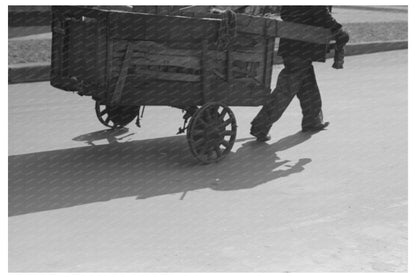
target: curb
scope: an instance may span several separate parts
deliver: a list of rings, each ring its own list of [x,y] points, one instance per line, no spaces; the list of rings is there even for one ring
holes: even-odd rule
[[[408,13],[408,9],[402,9],[393,7],[385,6],[362,6],[342,5],[336,5],[332,7],[334,8],[347,9],[358,10],[377,11],[381,12],[400,13]]]
[[[408,48],[408,41],[406,40],[404,41],[395,41],[379,42],[357,43],[348,45],[347,43],[345,50],[346,56],[365,54],[395,50],[409,49]]]
[[[27,63],[21,64],[9,65],[8,70],[8,83],[11,84],[29,82],[47,81],[50,80],[50,63],[46,62],[44,63]]]
[[[29,82],[48,81],[50,78],[50,63],[46,62],[44,63],[28,63],[12,65],[9,65],[8,72],[8,83],[12,84]],[[360,43],[350,44],[346,46],[345,51],[345,56],[349,56],[381,52],[396,50],[408,49],[408,40],[404,41],[398,41],[378,42]],[[275,51],[274,55],[274,64],[282,64],[282,60],[280,56],[277,56],[277,51]],[[333,53],[330,53],[327,58],[333,57]]]

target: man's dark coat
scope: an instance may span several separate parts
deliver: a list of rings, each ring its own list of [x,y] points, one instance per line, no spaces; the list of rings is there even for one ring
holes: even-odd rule
[[[334,32],[338,31],[342,26],[331,15],[327,6],[282,6],[280,13],[281,19],[285,21],[298,23],[327,28]],[[287,39],[280,39],[278,55],[283,56],[295,56],[300,57],[314,61],[325,61],[325,57],[327,50],[325,45],[305,42]]]

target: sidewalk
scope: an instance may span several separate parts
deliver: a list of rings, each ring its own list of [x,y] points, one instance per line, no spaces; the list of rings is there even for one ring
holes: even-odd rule
[[[358,6],[353,8],[343,7],[337,7],[337,6],[333,8],[333,15],[335,19],[339,22],[343,24],[350,23],[366,23],[389,22],[408,22],[408,16],[407,9],[399,9],[391,10],[379,8],[379,10],[369,9],[362,7],[357,8]],[[380,5],[376,7],[381,7]]]

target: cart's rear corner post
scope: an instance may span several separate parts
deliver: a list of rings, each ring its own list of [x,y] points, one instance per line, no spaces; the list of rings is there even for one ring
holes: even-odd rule
[[[50,78],[51,85],[55,87],[66,88],[69,84],[64,85],[64,81],[63,78],[66,74],[67,68],[66,66],[68,58],[68,50],[66,34],[66,29],[64,16],[62,7],[58,7],[52,6],[52,23],[51,27],[52,35],[51,67]]]
[[[60,22],[58,14],[56,10],[56,7],[52,6],[52,22],[51,26],[52,38],[51,64],[50,80],[53,87],[54,83],[58,77],[60,69],[59,66],[62,60],[62,50],[57,50],[63,46],[63,44],[62,40],[63,40],[64,29],[61,25],[60,27]],[[61,34],[61,36],[54,35],[57,34]]]
[[[107,62],[109,53],[107,52],[108,44],[108,39],[109,35],[107,26],[108,28],[109,12],[102,12],[102,15],[97,18],[97,25],[96,30],[97,34],[96,47],[96,81],[100,89],[95,93],[94,97],[97,99],[104,99],[106,96],[106,92],[108,88]]]
[[[208,39],[204,38],[201,42],[201,74],[201,82],[202,100],[202,104],[209,102],[211,98],[212,99],[210,87],[210,81],[211,79],[209,75],[210,75],[210,58],[208,54]]]

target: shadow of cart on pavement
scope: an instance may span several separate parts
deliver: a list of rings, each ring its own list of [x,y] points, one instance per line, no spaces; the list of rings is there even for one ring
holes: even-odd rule
[[[186,201],[186,192],[209,188],[213,190],[236,190],[253,188],[267,182],[301,172],[307,164],[311,162],[311,158],[301,158],[297,161],[281,160],[275,153],[290,148],[309,139],[312,135],[299,132],[284,138],[273,144],[256,143],[252,137],[238,149],[219,163],[204,165],[198,164],[190,153],[185,136],[179,136],[84,147],[29,154],[9,156],[9,216],[13,216],[69,207],[127,197],[134,197],[141,200],[148,198],[170,194],[181,194],[173,198]]]

